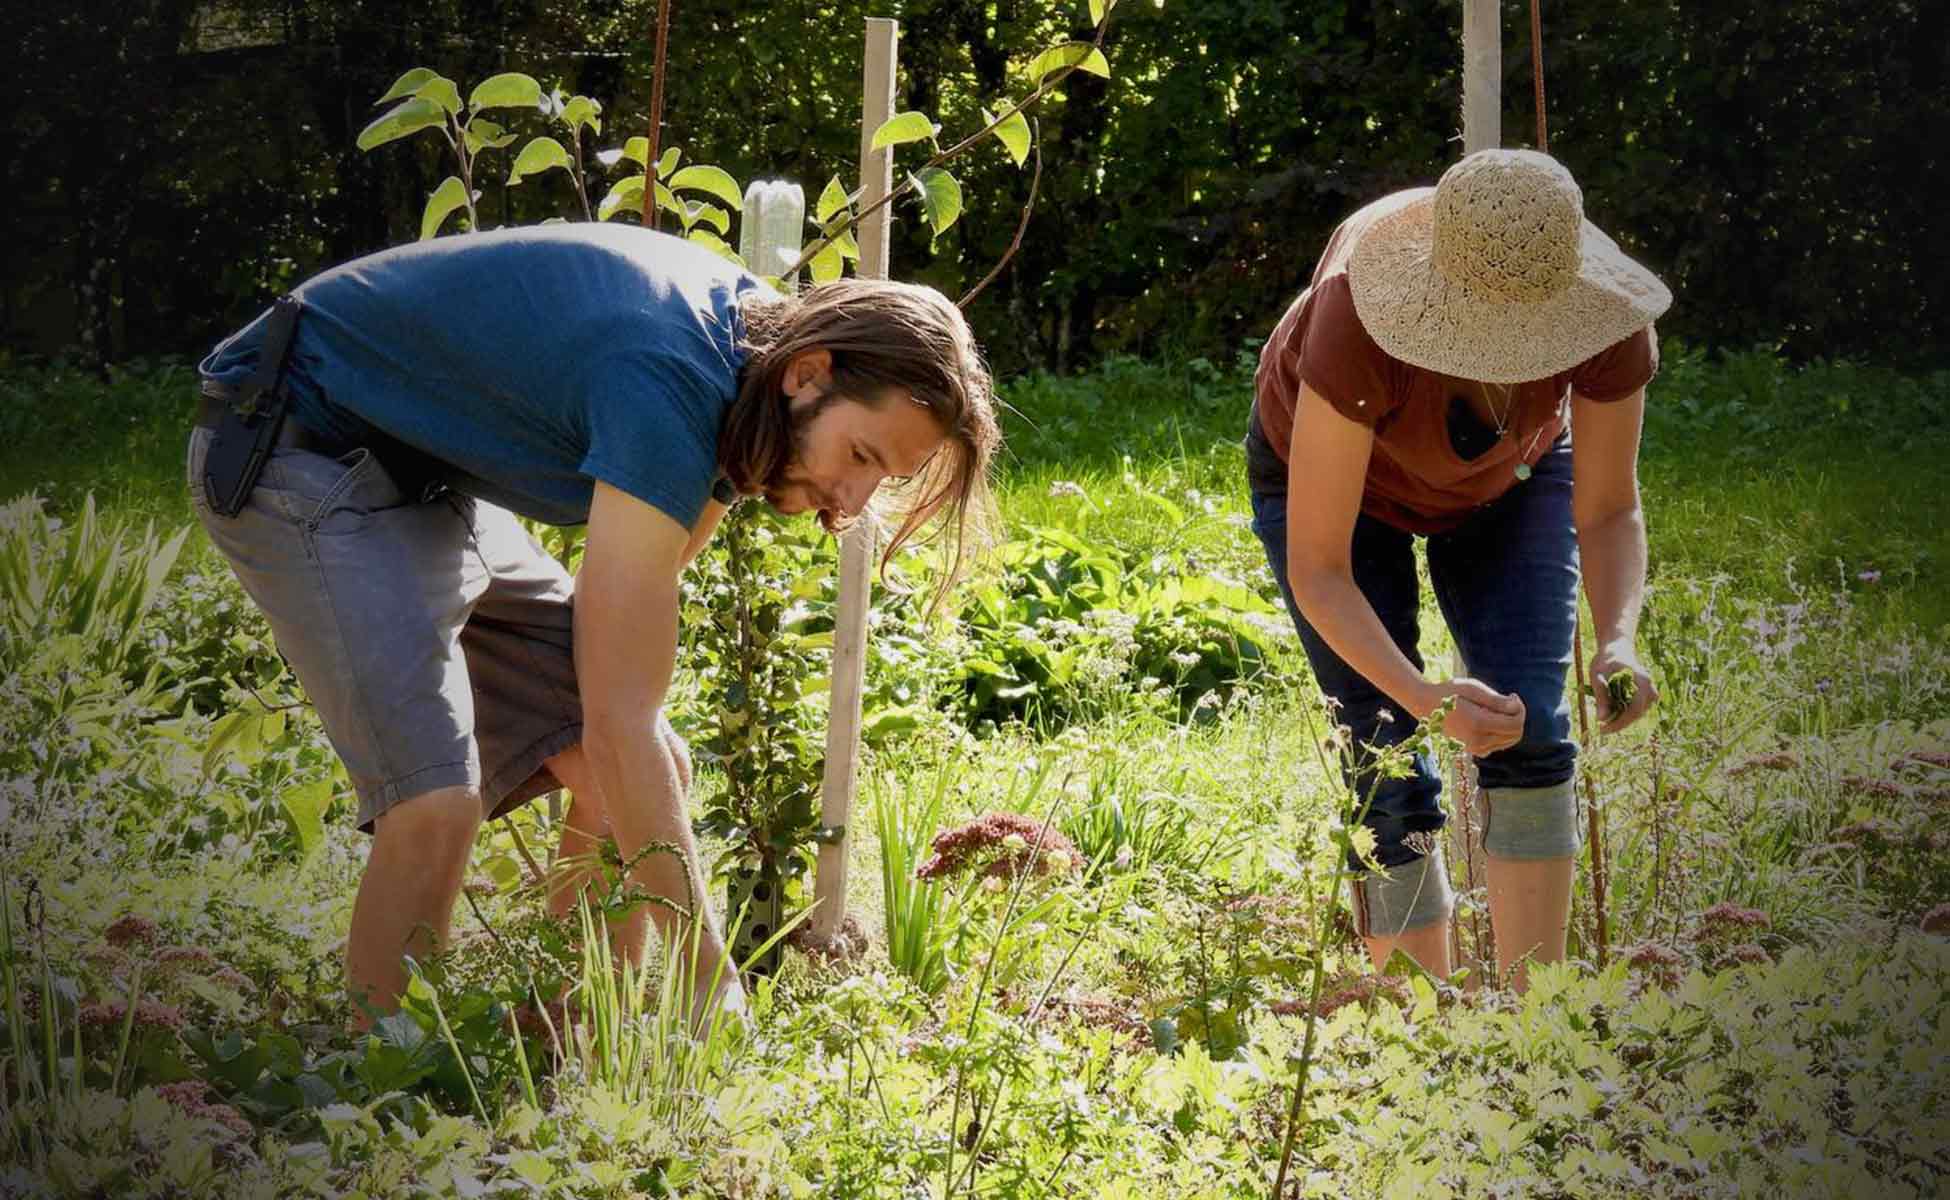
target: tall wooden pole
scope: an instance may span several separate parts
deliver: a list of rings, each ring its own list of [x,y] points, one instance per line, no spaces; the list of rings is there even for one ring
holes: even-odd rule
[[[1499,12],[1499,0],[1464,0],[1463,21],[1464,65],[1463,114],[1464,154],[1499,146],[1501,139],[1500,121],[1501,107],[1500,85],[1502,66]]]
[[[850,812],[857,785],[863,678],[876,534],[870,523],[862,520],[841,538],[839,600],[835,630],[829,722],[822,796],[822,825],[843,830],[840,838],[820,846],[816,879],[816,907],[810,920],[814,937],[830,938],[840,930],[845,916],[848,853],[852,841]],[[893,113],[899,23],[891,19],[867,18],[861,149],[862,208],[872,208],[892,189],[892,149],[872,150],[872,135]],[[886,279],[889,271],[890,209],[884,205],[862,220],[856,232],[860,253],[858,272],[861,277]]]

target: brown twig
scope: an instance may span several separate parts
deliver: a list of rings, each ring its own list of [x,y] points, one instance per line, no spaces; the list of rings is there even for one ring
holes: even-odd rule
[[[655,193],[657,183],[656,164],[659,154],[660,131],[664,102],[664,84],[669,26],[670,0],[659,0],[655,42],[652,92],[645,164],[645,188],[643,200],[642,226],[655,230],[658,222]]]
[[[1027,200],[1010,246],[987,274],[969,291],[957,301],[957,307],[964,310],[990,283],[994,281],[1019,250],[1034,209],[1043,164],[1040,148],[1039,125],[1032,124],[1032,148],[1035,159]]]

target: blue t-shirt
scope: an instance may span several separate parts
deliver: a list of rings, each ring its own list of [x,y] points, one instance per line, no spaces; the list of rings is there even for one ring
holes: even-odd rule
[[[586,522],[598,479],[656,507],[688,528],[696,523],[716,475],[718,435],[743,363],[736,301],[761,282],[700,246],[633,226],[581,222],[444,237],[380,252],[320,274],[296,290],[303,303],[286,375],[295,419],[332,441],[353,445],[386,436],[434,460],[436,475],[457,489],[546,523]],[[266,316],[262,316],[218,346],[200,365],[205,377],[241,384],[255,366]]]

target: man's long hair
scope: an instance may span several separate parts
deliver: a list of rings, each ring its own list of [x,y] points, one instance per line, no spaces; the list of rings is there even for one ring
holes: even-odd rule
[[[831,354],[832,395],[878,406],[897,388],[934,416],[947,441],[904,491],[904,510],[883,554],[882,565],[931,518],[941,515],[945,567],[932,601],[937,605],[961,573],[971,549],[985,541],[992,520],[988,470],[1001,436],[993,405],[991,379],[961,312],[941,293],[924,286],[853,277],[815,286],[788,297],[749,295],[740,304],[747,361],[719,440],[719,468],[742,495],[762,492],[792,462],[797,430],[782,383],[787,364],[798,352],[822,348]]]

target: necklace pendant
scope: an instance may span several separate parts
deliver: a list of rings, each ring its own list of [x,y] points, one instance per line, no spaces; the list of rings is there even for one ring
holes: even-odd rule
[[[1515,469],[1515,478],[1520,482],[1526,481],[1532,476],[1532,469],[1529,464],[1520,462]]]

